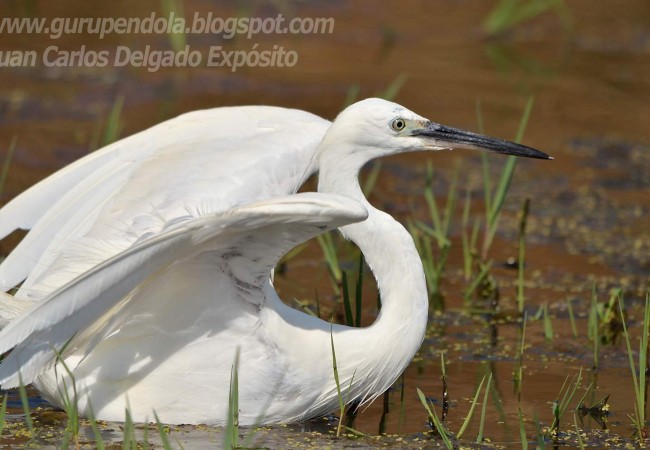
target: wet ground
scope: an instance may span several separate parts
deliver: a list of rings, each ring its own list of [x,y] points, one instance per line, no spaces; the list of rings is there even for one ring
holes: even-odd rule
[[[499,285],[499,311],[515,309],[517,272],[503,264],[517,253],[518,212],[525,197],[532,200],[526,239],[526,327],[521,403],[513,390],[513,373],[518,366],[520,323],[470,313],[463,300],[461,207],[466,191],[470,191],[472,219],[484,213],[481,157],[469,151],[403,155],[384,160],[377,184],[370,197],[374,204],[404,221],[410,217],[430,223],[424,192],[427,160],[435,166],[433,189],[439,203],[443,205],[456,167],[460,167],[461,201],[451,227],[452,246],[442,286],[447,311],[432,315],[429,332],[416,360],[385,398],[360,411],[352,427],[365,435],[341,439],[332,438],[336,423],[332,417],[299,426],[241,431],[257,446],[280,448],[303,446],[425,448],[442,442],[430,434],[427,415],[414,390],[420,387],[441,413],[442,393],[440,353],[444,353],[451,405],[444,425],[457,432],[483,375],[492,371],[494,379],[486,410],[485,435],[493,445],[521,449],[518,410],[521,406],[527,437],[532,446],[552,423],[552,402],[557,399],[566,379],[583,378],[569,409],[575,408],[582,396],[589,407],[609,395],[607,426],[588,416],[579,424],[592,448],[619,447],[633,436],[628,414],[634,414],[634,387],[623,342],[599,346],[598,370],[594,370],[593,342],[587,336],[592,288],[601,303],[608,299],[610,289],[622,287],[635,348],[650,269],[650,109],[650,4],[644,0],[612,2],[570,1],[566,9],[546,12],[492,36],[482,26],[498,1],[319,2],[301,1],[213,2],[184,0],[185,17],[211,12],[220,17],[332,17],[335,23],[333,33],[289,35],[265,34],[229,39],[209,34],[185,36],[186,44],[205,55],[212,44],[230,50],[271,49],[275,44],[300,55],[294,67],[164,68],[154,72],[134,67],[0,67],[0,151],[5,153],[14,138],[17,142],[1,198],[4,202],[55,170],[98,147],[106,135],[107,119],[117,99],[124,99],[117,133],[122,137],[189,110],[227,105],[268,104],[299,108],[333,119],[348,99],[377,95],[403,82],[394,100],[433,120],[476,131],[478,101],[486,134],[513,139],[528,96],[534,95],[534,106],[523,142],[554,155],[554,162],[519,161],[490,258],[495,261],[491,274]],[[41,55],[52,44],[68,52],[81,49],[115,52],[118,47],[169,49],[172,44],[166,35],[132,33],[107,35],[65,34],[56,40],[44,35],[0,32],[0,51],[31,50]],[[322,317],[336,316],[340,310],[317,242],[289,261],[277,280],[280,295],[314,306],[314,291],[318,288]],[[83,1],[54,2],[7,0],[0,5],[0,17],[144,17],[161,10],[161,2],[114,2],[101,5]],[[58,444],[66,420],[30,394],[36,414],[37,438],[24,438],[22,407],[16,392],[10,393],[12,415],[2,437],[4,446]],[[171,443],[181,442],[185,448],[214,448],[222,441],[220,430],[203,427],[172,428]],[[561,419],[558,447],[579,447],[570,410]],[[371,280],[366,280],[364,324],[376,314],[376,294]],[[107,441],[121,442],[125,436],[121,424],[104,424],[102,434]],[[462,442],[475,441],[483,397]],[[490,156],[490,173],[496,181],[504,159]],[[10,251],[20,237],[18,233],[0,243],[2,253]],[[81,442],[91,447],[92,433],[86,425]],[[354,257],[343,258],[345,268],[357,267]],[[535,315],[547,304],[548,322]],[[161,443],[152,427],[151,442]],[[575,316],[575,335],[569,313]]]

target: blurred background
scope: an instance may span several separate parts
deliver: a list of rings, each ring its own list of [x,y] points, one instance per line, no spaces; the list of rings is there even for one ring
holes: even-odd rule
[[[518,212],[525,197],[531,199],[526,267],[544,286],[533,295],[532,305],[555,304],[560,317],[567,297],[586,304],[593,286],[600,292],[620,286],[634,302],[644,298],[650,271],[650,4],[645,0],[440,0],[224,1],[188,0],[88,2],[84,1],[2,0],[0,18],[76,18],[183,17],[190,23],[194,17],[248,18],[325,19],[333,25],[323,33],[269,34],[169,33],[63,33],[57,39],[45,33],[0,31],[0,157],[10,162],[2,177],[2,203],[70,162],[110,142],[190,110],[231,105],[264,104],[304,109],[332,120],[346,104],[371,96],[385,96],[436,122],[514,140],[526,103],[533,103],[522,143],[554,155],[554,162],[519,160],[491,255],[499,266],[517,252]],[[472,211],[478,215],[483,201],[483,167],[480,155],[469,150],[395,156],[383,162],[370,200],[399,219],[429,217],[424,196],[428,163],[434,168],[431,187],[442,205],[457,172],[459,192],[472,198]],[[313,274],[325,298],[331,287],[319,247],[313,245],[278,286],[286,298],[314,299]],[[197,67],[139,67],[112,63],[119,47],[143,52],[148,51],[198,51],[203,59]],[[287,51],[296,56],[290,67],[206,67],[211,46],[226,52]],[[50,60],[76,52],[108,52],[108,65],[43,64],[47,50]],[[462,281],[459,276],[445,287],[449,303],[459,305]],[[438,371],[426,373],[419,366],[408,373],[422,385],[438,381]],[[490,154],[488,171],[497,179],[505,159]],[[558,382],[548,389],[555,393],[566,372],[562,361],[551,369]],[[630,375],[624,371],[600,376],[613,386]],[[17,233],[1,243],[0,251],[6,255],[21,236]],[[460,267],[460,246],[451,247],[450,266]],[[30,50],[38,56],[34,67],[18,59]],[[457,244],[461,233],[459,221],[453,222],[450,236]],[[553,396],[538,393],[530,412]],[[514,299],[514,289],[501,290],[506,302]],[[467,396],[471,395],[474,373],[467,376]],[[468,325],[455,337],[472,335],[474,329]],[[459,364],[455,376],[468,368]],[[423,350],[427,359],[434,351]]]
[[[128,135],[186,111],[228,105],[265,104],[304,109],[332,120],[349,101],[384,94],[431,120],[471,130],[479,129],[478,104],[485,133],[513,140],[527,100],[534,95],[534,105],[523,142],[554,155],[554,163],[520,162],[510,205],[517,210],[523,196],[532,197],[533,230],[539,229],[566,253],[588,254],[595,273],[637,277],[636,284],[644,282],[650,262],[650,230],[645,220],[650,204],[649,100],[650,96],[650,5],[646,0],[594,1],[443,0],[431,1],[226,1],[176,0],[102,3],[82,1],[50,2],[31,0],[4,0],[0,6],[0,17],[74,18],[129,17],[185,17],[189,25],[194,16],[233,17],[332,19],[326,33],[271,34],[200,34],[109,33],[100,38],[98,34],[63,32],[57,40],[44,33],[0,32],[0,50],[6,65],[11,51],[35,51],[38,57],[36,67],[0,67],[0,152],[6,152],[15,138],[15,150],[2,195],[4,202],[53,171],[116,138]],[[395,190],[405,194],[421,191],[425,159],[431,159],[438,172],[436,188],[444,195],[451,169],[462,159],[462,172],[470,189],[479,155],[464,151],[451,153],[401,156],[385,162],[376,195],[384,197],[392,214],[410,212],[404,203],[390,198]],[[156,71],[128,64],[117,68],[112,60],[118,47],[164,51],[184,49],[201,52],[203,59],[199,67],[162,67]],[[228,52],[283,49],[297,53],[297,62],[291,67],[206,67],[211,45]],[[109,52],[109,63],[101,67],[64,63],[62,68],[43,65],[46,49],[48,60],[76,51]]]

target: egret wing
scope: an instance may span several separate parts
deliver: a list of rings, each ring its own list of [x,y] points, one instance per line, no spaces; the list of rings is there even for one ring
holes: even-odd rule
[[[193,215],[211,214],[254,201],[294,193],[307,177],[317,170],[315,149],[330,124],[327,120],[303,111],[275,107],[245,106],[220,108],[188,113],[121,140],[83,158],[45,179],[11,201],[0,212],[0,238],[18,228],[32,229],[25,238],[0,266],[0,290],[7,290],[29,277],[17,297],[42,298],[90,267],[77,265],[66,268],[70,277],[40,282],[53,265],[66,265],[60,258],[72,237],[86,236],[110,243],[108,257],[125,249],[144,236],[155,234],[172,219],[189,213]]]
[[[263,285],[268,282],[269,273],[283,254],[298,244],[327,230],[365,219],[368,211],[353,199],[331,194],[305,193],[260,202],[215,215],[195,218],[174,224],[158,235],[138,243],[85,273],[45,298],[25,314],[13,321],[0,332],[0,354],[14,349],[0,366],[0,383],[4,388],[30,382],[56,359],[58,353],[77,333],[81,333],[108,311],[126,298],[143,283],[156,283],[156,278],[165,268],[201,254],[210,253],[210,258],[215,261],[215,269],[229,274],[242,301],[260,305],[264,302]]]

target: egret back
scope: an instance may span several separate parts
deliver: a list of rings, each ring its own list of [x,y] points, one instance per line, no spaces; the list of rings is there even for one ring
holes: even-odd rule
[[[327,120],[303,111],[267,106],[246,106],[210,109],[188,113],[121,140],[87,156],[45,179],[11,201],[0,212],[0,235],[5,235],[17,228],[32,229],[0,267],[0,289],[7,290],[27,279],[16,297],[38,299],[69,281],[75,276],[127,248],[138,240],[157,233],[166,225],[189,215],[211,214],[254,201],[294,193],[307,177],[317,170],[316,148],[330,124]]]

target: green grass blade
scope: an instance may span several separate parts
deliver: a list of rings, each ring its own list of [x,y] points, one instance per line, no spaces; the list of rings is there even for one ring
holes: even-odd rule
[[[527,220],[530,208],[530,199],[526,198],[523,204],[521,214],[519,226],[518,253],[518,275],[517,298],[518,309],[519,313],[523,313],[525,304],[524,289],[524,279],[525,257],[525,237]]]
[[[354,326],[354,316],[353,318],[351,303],[348,288],[347,275],[344,270],[342,273],[342,297],[344,308],[346,325],[351,327]]]
[[[109,114],[102,138],[101,143],[103,147],[118,140],[122,129],[122,124],[121,117],[124,100],[124,96],[122,94],[116,98]]]
[[[576,414],[574,414],[574,425],[578,442],[579,448],[583,450],[585,449],[585,445],[583,441],[581,431],[579,427],[578,426]]]
[[[340,285],[342,281],[342,270],[341,270],[331,232],[327,232],[316,237],[325,257],[333,284],[336,295],[340,295]]]
[[[143,426],[142,430],[143,432],[142,437],[142,441],[141,445],[139,442],[139,446],[140,444],[144,450],[149,448],[149,428],[148,424],[144,426]]]
[[[492,209],[491,202],[492,191],[488,157],[486,153],[481,153],[482,172],[485,208],[486,216],[486,224],[488,223],[489,213]],[[482,111],[482,104],[480,100],[477,100],[476,105],[476,111],[478,132],[485,135],[484,121]]]
[[[644,308],[644,318],[642,328],[642,332],[639,344],[638,365],[638,377],[637,374],[637,368],[634,362],[630,338],[625,320],[622,320],[623,332],[627,350],[630,367],[632,375],[635,393],[635,416],[632,418],[636,429],[636,435],[639,437],[644,436],[644,432],[646,423],[646,385],[647,355],[649,342],[650,324],[650,293],[647,293]],[[624,312],[622,295],[618,296],[620,317],[625,317],[623,313]]]
[[[417,227],[431,237],[435,238],[437,245],[440,249],[450,246],[450,243],[448,239],[442,231],[442,229],[436,229],[434,224],[434,228],[431,227],[422,222],[417,221],[415,224]]]
[[[353,85],[348,88],[348,89],[346,93],[346,96],[344,100],[342,109],[344,109],[356,102],[359,97],[360,91],[360,86],[358,85]]]
[[[456,209],[458,194],[458,184],[460,169],[460,165],[458,165],[454,171],[454,173],[448,192],[447,196],[447,200],[444,211],[443,220],[443,224],[442,232],[446,239],[446,242],[449,242],[448,236],[450,227],[451,220]]]
[[[429,209],[433,227],[432,235],[433,235],[437,238],[439,247],[442,246],[442,242],[444,239],[444,235],[442,223],[440,216],[439,209],[433,191],[432,187],[429,182],[424,192],[425,199],[427,203]],[[432,176],[432,170],[430,160],[428,163],[428,171],[431,170],[430,174],[426,177]]]
[[[476,439],[476,443],[482,443],[484,438],[483,435],[485,420],[486,412],[488,401],[488,395],[489,395],[492,378],[492,372],[490,372],[484,394],[483,402],[481,412],[481,416],[479,424],[479,429],[478,434]]]
[[[457,439],[461,439],[467,428],[471,420],[476,405],[478,401],[478,397],[481,391],[484,381],[485,383],[485,374],[480,382],[472,401],[470,408],[464,421],[456,435]]]
[[[0,173],[0,195],[4,190],[4,188],[14,154],[17,143],[17,138],[18,137],[14,136],[8,148],[4,163],[3,162],[2,170]]]
[[[440,355],[441,362],[440,360],[442,376],[441,378],[442,380],[442,421],[444,422],[448,413],[450,404],[449,403],[448,383],[446,371],[446,367],[444,354],[441,350]]]
[[[470,235],[469,222],[471,203],[471,192],[468,188],[466,192],[461,223],[461,238],[463,257],[463,272],[465,281],[468,281],[471,277],[473,262],[473,250],[470,244]]]
[[[97,420],[92,407],[89,402],[88,408],[89,414],[88,420],[95,440],[94,442],[96,450],[104,450],[105,448],[104,442],[101,434]]]
[[[528,448],[528,442],[525,425],[523,415],[520,407],[519,406],[518,410],[519,430],[522,450],[527,450]]]
[[[521,143],[527,127],[534,104],[534,96],[530,95],[527,101],[525,106],[523,115],[520,121],[515,140],[516,143]]]
[[[405,400],[406,384],[404,374],[400,375],[400,403],[398,419],[397,428],[397,434],[400,434],[402,430],[406,420],[406,410],[407,406]]]
[[[622,323],[624,339],[626,344],[627,353],[635,391],[635,398],[637,401],[637,408],[638,406],[638,399],[641,398],[642,394],[639,389],[639,384],[637,378],[637,374],[636,367],[634,362],[633,353],[631,345],[630,338],[625,321],[623,319]],[[621,300],[619,298],[619,310],[622,318],[623,316],[623,308],[621,304]]]
[[[599,367],[599,347],[600,343],[599,328],[599,317],[595,283],[592,287],[591,306],[589,314],[588,334],[593,343],[593,357],[594,363],[593,368],[596,369]]]
[[[536,427],[537,433],[537,448],[542,450],[545,449],[545,437],[542,425],[536,413],[534,411],[533,415],[534,421]]]
[[[238,387],[238,369],[240,353],[240,349],[238,348],[235,355],[235,359],[231,370],[231,374],[229,398],[226,425],[224,432],[223,449],[234,449],[238,448],[239,427],[239,406],[238,402],[239,398]]]
[[[559,426],[560,418],[563,416],[574,397],[577,391],[581,387],[582,381],[582,368],[580,368],[579,372],[573,381],[569,382],[569,376],[567,376],[559,392],[558,399],[561,395],[561,400],[556,401],[558,407],[554,407],[554,420],[551,426],[551,432],[555,438],[559,430]]]
[[[504,202],[512,180],[517,161],[517,157],[513,156],[508,156],[497,186],[493,195],[489,202],[489,208],[486,208],[487,214],[486,227],[486,235],[483,247],[483,259],[487,259],[487,253],[493,241],[497,228]],[[516,137],[515,142],[519,143],[523,137],[534,103],[534,96],[531,95],[528,99],[521,119],[519,125]],[[488,174],[484,172],[484,180],[486,191],[490,187],[487,183]]]
[[[337,391],[337,396],[339,404],[339,419],[336,436],[339,437],[341,432],[343,420],[345,415],[345,403],[342,395],[338,370],[338,365],[337,365],[335,348],[333,338],[333,325],[330,328],[330,336],[331,346],[332,360],[333,374]]]
[[[490,214],[493,208],[492,205],[492,185],[489,162],[488,158],[487,153],[483,152],[481,154],[482,169],[483,183],[484,197],[485,209],[485,218],[486,224],[490,224]]]
[[[431,421],[442,439],[444,444],[447,449],[452,450],[454,447],[448,435],[446,430],[438,418],[435,411],[430,408],[427,400],[422,391],[418,388],[416,388],[417,393],[421,403],[424,407],[428,414]]]
[[[22,377],[19,372],[19,394],[24,413],[25,413],[25,422],[30,435],[30,436],[34,437],[34,433],[33,422],[31,416],[31,411],[30,411],[28,398],[24,384],[22,380]]]
[[[648,369],[647,359],[648,355],[648,344],[650,329],[650,294],[647,294],[644,309],[644,315],[643,328],[640,342],[639,355],[639,392],[642,393],[641,397],[637,401],[640,414],[638,418],[639,423],[645,424],[646,420],[646,398],[647,394],[646,383],[647,382],[646,377]]]
[[[358,271],[358,275],[355,292],[356,309],[355,326],[357,327],[361,327],[362,309],[363,286],[364,264],[364,258],[363,253],[360,252],[359,259]]]
[[[183,0],[161,0],[163,14],[168,18],[173,14],[175,18],[184,19],[184,13]],[[167,35],[171,47],[173,51],[178,52],[185,49],[187,42],[184,26],[182,31],[178,30],[173,30]],[[174,23],[172,20],[172,26]]]
[[[492,261],[489,261],[481,267],[481,270],[476,278],[471,282],[469,286],[464,293],[464,297],[467,302],[473,293],[474,293],[484,277],[488,274],[490,269],[492,265]]]
[[[3,432],[6,424],[6,417],[7,401],[8,397],[6,392],[5,392],[2,403],[0,407],[0,438]]]
[[[123,428],[123,443],[122,445],[124,450],[137,449],[137,443],[135,437],[135,433],[134,426],[130,412],[128,406],[125,410],[125,420]]]
[[[164,448],[166,450],[171,450],[172,448],[164,426],[160,420],[156,412],[154,410],[154,418],[155,416],[157,430]]]
[[[510,22],[510,18],[517,6],[519,0],[501,0],[490,12],[484,21],[483,26],[486,31],[491,34],[497,33],[498,31],[506,28]]]
[[[552,341],[554,337],[554,333],[551,319],[550,315],[548,311],[548,305],[549,304],[545,303],[542,308],[543,308],[543,326],[545,339],[548,341]]]
[[[571,328],[573,337],[576,338],[578,337],[578,333],[573,309],[572,302],[569,298],[567,301],[567,307],[570,323]]]
[[[553,10],[567,29],[571,26],[571,18],[568,9],[562,0],[502,0],[490,11],[483,24],[484,30],[489,34],[499,34],[507,31],[546,12]]]
[[[68,422],[66,427],[71,433],[78,447],[79,433],[79,418],[77,401],[78,397],[75,378],[73,373],[65,361],[65,359],[62,355],[70,343],[71,339],[69,339],[60,350],[52,347],[52,350],[55,352],[57,363],[63,367],[72,383],[73,397],[71,401],[68,391],[66,380],[62,377],[63,393],[62,397],[64,404],[64,409],[68,417]],[[55,375],[56,373],[56,365],[55,367]]]
[[[521,331],[521,338],[519,343],[518,354],[516,365],[513,375],[514,387],[514,391],[518,398],[519,403],[521,400],[521,396],[523,384],[523,365],[525,345],[525,339],[527,319],[527,312],[524,312],[522,323]]]
[[[309,246],[306,242],[295,247],[283,256],[278,264],[278,266],[289,261],[297,256],[301,253]]]
[[[362,191],[367,198],[370,195],[376,185],[377,180],[380,173],[381,172],[382,162],[381,160],[377,160],[371,163],[371,168],[367,175],[363,184]]]
[[[377,92],[375,96],[387,100],[393,100],[397,95],[401,89],[408,79],[408,75],[404,73],[399,73],[396,77],[383,91]]]
[[[500,178],[492,199],[492,208],[489,215],[488,225],[492,235],[495,233],[505,199],[511,183],[517,161],[517,156],[508,156]]]

